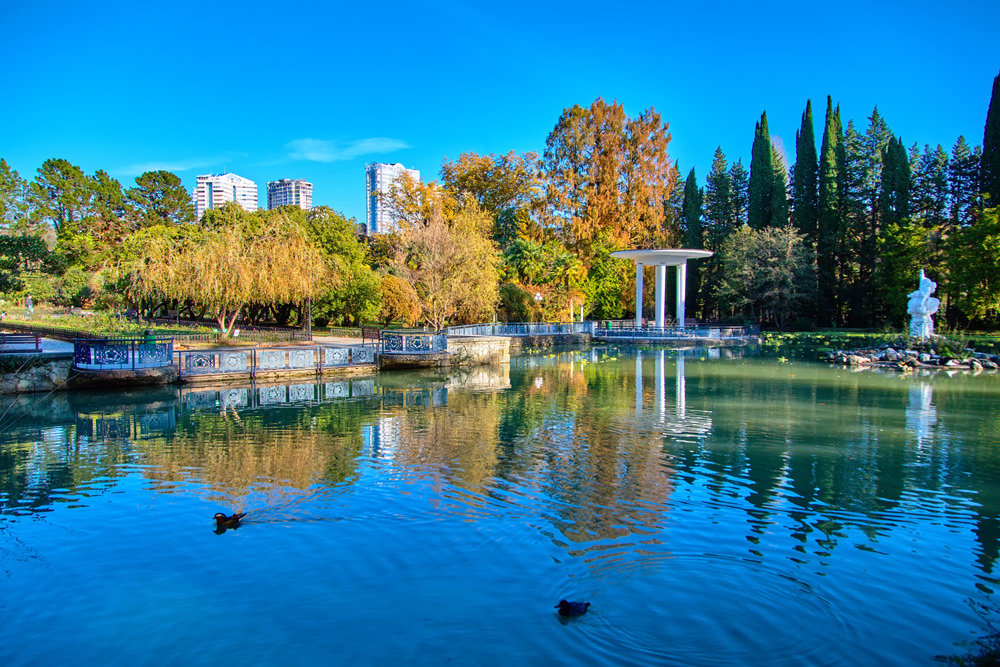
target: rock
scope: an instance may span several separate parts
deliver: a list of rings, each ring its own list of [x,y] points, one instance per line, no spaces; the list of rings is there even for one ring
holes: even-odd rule
[[[981,361],[983,368],[988,369],[995,370],[1000,368],[997,363],[988,359]]]
[[[927,353],[920,353],[918,358],[921,363],[929,363],[930,361],[930,355]]]
[[[884,356],[885,360],[890,362],[895,361],[901,356],[891,347],[885,350]]]
[[[861,355],[854,354],[848,356],[847,361],[850,366],[868,365],[871,363],[871,360]]]
[[[972,359],[969,363],[970,369],[974,371],[982,371],[984,367],[978,360]]]
[[[913,368],[918,367],[919,363],[918,359],[914,356],[908,356],[901,362],[905,367]]]

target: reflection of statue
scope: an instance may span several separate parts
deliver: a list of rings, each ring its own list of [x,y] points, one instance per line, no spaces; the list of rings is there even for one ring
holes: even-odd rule
[[[931,316],[936,313],[940,305],[939,299],[930,296],[936,288],[936,283],[925,277],[923,269],[920,271],[919,289],[909,294],[908,313],[911,314],[910,335],[915,338],[922,339],[930,338],[933,333],[933,320]]]

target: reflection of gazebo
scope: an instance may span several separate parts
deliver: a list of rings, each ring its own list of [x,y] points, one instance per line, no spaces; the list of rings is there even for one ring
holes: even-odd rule
[[[664,293],[667,266],[677,266],[676,315],[678,325],[684,326],[686,281],[686,267],[688,259],[706,258],[712,255],[711,251],[692,249],[651,249],[647,250],[629,250],[613,252],[612,257],[632,260],[636,265],[636,328],[642,328],[643,267],[648,266],[655,266],[655,327],[664,329],[665,323]]]

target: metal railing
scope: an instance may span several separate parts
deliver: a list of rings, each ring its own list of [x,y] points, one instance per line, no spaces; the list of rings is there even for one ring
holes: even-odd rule
[[[420,332],[392,331],[382,330],[382,351],[386,353],[407,354],[420,354],[444,352],[447,350],[447,333],[441,332]]]
[[[288,348],[218,348],[203,350],[183,350],[178,353],[180,376],[244,374],[254,377],[261,373],[288,371],[313,371],[320,373],[326,368],[375,365],[378,354],[374,347],[366,346],[337,347],[321,345]]]
[[[528,323],[521,322],[515,323],[501,323],[453,326],[446,329],[449,335],[511,336],[553,335],[560,334],[593,334],[595,330],[595,322],[591,321],[578,322],[544,323],[540,322]]]
[[[756,325],[748,326],[735,326],[699,323],[682,327],[667,327],[661,328],[649,327],[639,328],[622,326],[602,329],[598,329],[594,335],[600,338],[625,339],[678,338],[700,338],[717,339],[740,338],[760,335],[760,327]]]
[[[118,338],[90,339],[84,340],[80,339],[74,340],[73,368],[81,370],[131,370],[170,367],[173,363],[173,338],[141,337],[132,338],[122,337]]]

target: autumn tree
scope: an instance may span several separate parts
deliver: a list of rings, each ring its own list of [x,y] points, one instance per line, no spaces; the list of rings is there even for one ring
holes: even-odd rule
[[[421,313],[421,308],[419,298],[413,286],[398,276],[388,274],[382,278],[380,285],[381,299],[379,318],[384,326],[388,326],[395,321],[399,321],[405,326],[414,326],[419,320]]]
[[[403,225],[398,234],[398,243],[392,265],[399,275],[413,286],[420,300],[423,321],[438,331],[450,320],[469,322],[482,321],[491,318],[498,299],[498,254],[490,237],[492,222],[490,215],[482,210],[474,200],[466,198],[458,209],[448,211],[442,206],[430,202],[431,210],[428,217]],[[421,203],[417,208],[422,210],[425,204]]]
[[[587,108],[576,106],[565,110],[547,139],[542,161],[543,172],[548,182],[546,220],[567,246],[588,262],[595,239],[602,233],[610,235],[617,246],[653,246],[678,239],[679,229],[664,229],[664,205],[675,186],[676,175],[667,153],[670,138],[667,125],[653,108],[644,111],[634,118],[629,118],[620,104],[598,98]]]
[[[538,157],[535,153],[518,154],[510,152],[504,155],[491,154],[487,156],[464,152],[455,162],[444,161],[441,168],[443,186],[456,196],[468,195],[474,198],[482,210],[494,217],[493,239],[505,250],[515,239],[528,233],[533,219],[544,206],[544,188],[537,166]]]

